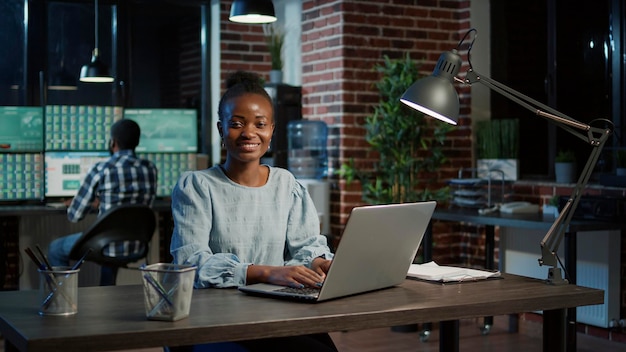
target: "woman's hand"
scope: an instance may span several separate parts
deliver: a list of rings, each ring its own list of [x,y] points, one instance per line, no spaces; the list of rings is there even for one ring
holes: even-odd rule
[[[279,285],[293,287],[320,287],[325,278],[325,274],[317,272],[304,266],[268,266],[252,265],[248,267],[247,274],[247,283],[264,282]]]
[[[311,264],[311,268],[319,274],[324,276],[325,278],[325,275],[328,271],[332,262],[332,260],[328,260],[321,257],[317,257],[319,258],[315,258]]]

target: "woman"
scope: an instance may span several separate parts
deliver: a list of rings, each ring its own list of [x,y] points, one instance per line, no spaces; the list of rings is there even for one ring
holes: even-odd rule
[[[197,265],[196,288],[218,287],[222,288],[262,282],[294,287],[315,287],[321,285],[330,266],[332,255],[324,236],[319,234],[319,221],[315,207],[306,189],[286,170],[261,164],[261,158],[269,149],[274,126],[273,105],[258,76],[247,72],[237,72],[228,79],[226,91],[219,102],[217,127],[226,151],[225,163],[205,170],[189,172],[182,175],[172,193],[172,208],[174,227],[170,251],[175,263]],[[329,335],[320,335],[248,341],[239,344],[250,350],[294,350],[294,344],[300,348],[308,345],[311,351],[336,350]]]

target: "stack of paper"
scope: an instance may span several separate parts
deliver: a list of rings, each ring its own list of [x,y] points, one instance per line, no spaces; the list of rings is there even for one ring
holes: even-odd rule
[[[469,281],[485,279],[493,277],[500,277],[500,271],[489,271],[459,267],[449,266],[440,266],[432,261],[424,264],[411,264],[406,277],[411,277],[429,281],[450,282]]]

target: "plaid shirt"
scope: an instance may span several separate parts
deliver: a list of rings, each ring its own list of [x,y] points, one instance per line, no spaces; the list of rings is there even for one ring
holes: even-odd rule
[[[91,204],[98,198],[99,202],[99,216],[112,207],[124,204],[142,204],[151,205],[156,195],[157,179],[157,170],[154,164],[150,161],[137,158],[133,150],[120,150],[112,155],[108,160],[96,163],[89,171],[85,177],[81,186],[71,203],[67,211],[68,219],[72,222],[77,222],[83,219],[91,208]],[[109,247],[110,256],[118,256],[122,254],[134,253],[141,250],[135,243],[126,241],[121,243],[113,243]]]

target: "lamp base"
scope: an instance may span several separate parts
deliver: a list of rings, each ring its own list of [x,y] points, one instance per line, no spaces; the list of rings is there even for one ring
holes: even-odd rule
[[[563,279],[562,273],[560,268],[553,267],[555,268],[550,268],[548,271],[548,278],[546,281],[547,284],[556,285],[565,285],[570,283],[567,279]]]

